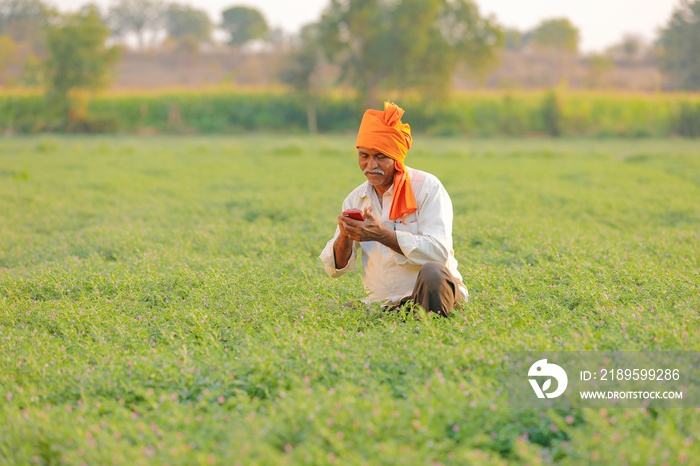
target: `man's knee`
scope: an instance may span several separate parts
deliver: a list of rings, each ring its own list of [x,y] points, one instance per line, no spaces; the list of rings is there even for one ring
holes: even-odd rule
[[[433,289],[442,286],[446,279],[448,271],[444,265],[434,261],[424,263],[419,272],[419,276],[424,284]]]

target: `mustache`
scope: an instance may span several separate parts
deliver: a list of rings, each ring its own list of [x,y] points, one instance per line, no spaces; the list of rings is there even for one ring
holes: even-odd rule
[[[370,173],[382,175],[385,175],[385,172],[381,169],[380,168],[372,169],[367,168],[363,170],[364,175],[365,174]]]

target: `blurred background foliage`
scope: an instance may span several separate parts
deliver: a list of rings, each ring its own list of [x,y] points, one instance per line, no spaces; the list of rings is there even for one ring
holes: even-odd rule
[[[579,30],[569,18],[548,18],[528,31],[502,27],[496,17],[483,15],[474,0],[330,0],[319,18],[292,35],[270,26],[259,8],[232,4],[215,19],[193,5],[155,0],[113,0],[107,9],[89,5],[72,12],[59,12],[38,0],[0,0],[0,130],[7,133],[49,131],[209,132],[258,129],[291,129],[313,132],[351,130],[340,113],[350,110],[353,122],[364,107],[379,107],[386,98],[408,103],[417,119],[426,124],[415,129],[438,134],[511,135],[699,135],[700,112],[694,92],[700,90],[700,1],[681,0],[652,42],[631,34],[602,52],[582,53]]]

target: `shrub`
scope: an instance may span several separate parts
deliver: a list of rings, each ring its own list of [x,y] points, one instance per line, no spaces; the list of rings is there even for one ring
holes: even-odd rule
[[[625,95],[589,92],[482,92],[455,93],[448,103],[439,105],[424,96],[409,94],[397,101],[406,111],[404,119],[414,132],[441,135],[465,134],[485,137],[547,134],[554,137],[565,135],[609,137],[661,137],[676,134],[688,137],[700,136],[700,98],[686,94]],[[69,129],[93,132],[143,132],[221,133],[260,131],[307,132],[307,104],[300,95],[278,92],[259,92],[245,93],[229,90],[137,94],[107,94],[91,98],[85,114]],[[30,133],[51,130],[66,130],[50,119],[41,95],[9,93],[0,95],[0,131]],[[325,96],[317,100],[318,131],[323,132],[355,132],[365,108],[353,97]]]
[[[674,122],[674,130],[679,135],[687,137],[700,137],[700,103],[683,102],[681,106],[677,117]]]

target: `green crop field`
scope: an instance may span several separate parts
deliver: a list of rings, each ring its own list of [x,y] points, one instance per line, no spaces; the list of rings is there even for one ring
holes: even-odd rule
[[[700,150],[696,141],[671,139],[618,140],[472,139],[417,138],[406,163],[438,175],[453,199],[455,252],[471,299],[447,319],[405,319],[378,309],[350,310],[337,305],[363,294],[358,274],[331,281],[317,257],[334,230],[342,199],[365,179],[358,169],[353,136],[292,136],[261,134],[231,137],[70,137],[48,136],[3,138],[0,148],[0,462],[15,464],[491,464],[556,462],[566,464],[696,464],[700,455],[700,409],[514,409],[508,405],[506,352],[525,350],[700,350],[699,302]]]
[[[479,90],[456,93],[446,102],[438,103],[421,95],[405,95],[400,100],[412,127],[435,136],[527,137],[547,135],[577,137],[585,136],[601,138],[622,137],[629,138],[700,137],[700,93],[654,93],[626,94],[618,92],[574,91],[559,89],[551,92],[535,91],[489,91]],[[306,133],[308,126],[308,106],[302,95],[287,90],[246,92],[224,88],[144,92],[130,91],[108,91],[89,99],[85,95],[74,100],[75,112],[73,119],[65,126],[51,119],[45,100],[38,89],[0,91],[0,133],[17,134],[30,134],[60,130],[71,132],[102,133],[128,132],[143,134],[167,133],[184,134],[233,134],[254,131],[276,131]],[[319,97],[316,106],[319,132],[354,132],[365,107],[356,98],[340,94]]]

